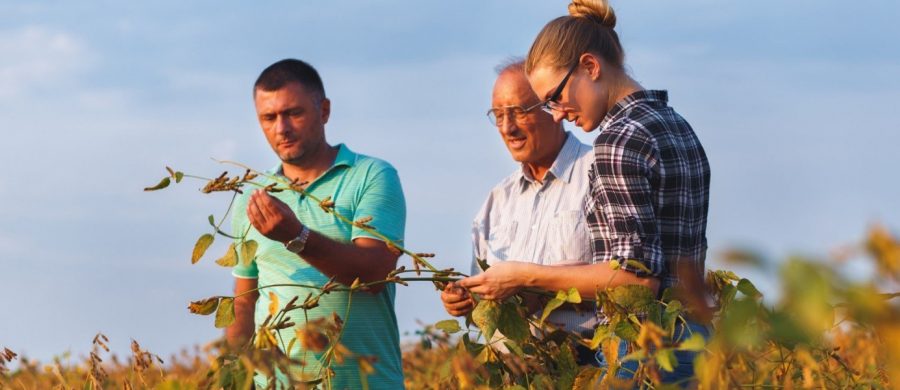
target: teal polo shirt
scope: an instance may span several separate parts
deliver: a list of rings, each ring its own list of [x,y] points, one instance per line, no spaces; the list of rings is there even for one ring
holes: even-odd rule
[[[325,173],[308,185],[307,191],[320,200],[330,196],[336,211],[354,221],[370,215],[373,219],[369,224],[382,234],[398,242],[402,242],[405,225],[405,201],[397,172],[391,165],[384,161],[353,152],[341,143],[334,163]],[[366,378],[371,389],[392,389],[403,388],[403,378],[397,321],[394,309],[395,285],[389,284],[380,293],[353,292],[349,316],[346,315],[351,293],[335,291],[321,297],[318,307],[308,311],[308,320],[325,317],[330,318],[336,312],[344,321],[344,332],[341,342],[354,353],[377,357],[375,372]],[[236,278],[257,278],[259,286],[290,283],[312,284],[322,286],[330,279],[310,265],[300,256],[286,250],[282,243],[268,239],[249,225],[246,212],[249,190],[235,200],[232,211],[232,231],[237,235],[249,229],[246,239],[256,240],[259,245],[255,260],[246,265],[242,261],[232,270]],[[331,214],[323,211],[317,202],[292,190],[270,194],[291,207],[301,222],[314,231],[338,242],[347,243],[358,237],[378,238],[356,227],[344,223]],[[297,295],[300,303],[311,293],[315,295],[319,290],[295,287],[275,287],[261,290],[255,309],[255,322],[260,325],[268,315],[269,292],[274,292],[281,307]],[[335,376],[332,382],[334,389],[358,389],[362,387],[357,359],[349,358],[342,365],[332,364]],[[292,348],[291,357],[304,360],[308,364],[292,368],[305,377],[313,378],[320,374],[319,354],[305,350],[298,341]],[[304,326],[304,315],[302,309],[289,313],[297,328],[280,330],[280,335],[286,346],[296,335],[296,329]],[[257,387],[266,388],[266,382],[262,375],[256,375]],[[280,163],[270,174],[281,176]],[[272,180],[260,177],[261,184],[270,184]]]

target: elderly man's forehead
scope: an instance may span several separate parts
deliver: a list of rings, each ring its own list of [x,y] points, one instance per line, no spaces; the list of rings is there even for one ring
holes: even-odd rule
[[[523,71],[508,71],[498,75],[498,76],[495,82],[494,93],[515,91],[517,95],[520,94],[524,97],[530,98],[535,97],[534,93]]]

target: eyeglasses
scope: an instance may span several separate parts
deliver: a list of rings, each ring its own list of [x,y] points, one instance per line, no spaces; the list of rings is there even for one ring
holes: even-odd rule
[[[558,103],[559,98],[569,79],[578,65],[578,62],[577,62],[571,66],[571,67],[552,95],[548,99],[541,103],[541,109],[546,112],[552,115],[556,111],[562,111],[563,109],[562,105]]]
[[[512,120],[518,124],[524,123],[524,120],[529,112],[542,105],[546,102],[539,102],[526,108],[516,105],[493,108],[487,111],[487,115],[491,123],[496,126],[502,126],[506,120]]]

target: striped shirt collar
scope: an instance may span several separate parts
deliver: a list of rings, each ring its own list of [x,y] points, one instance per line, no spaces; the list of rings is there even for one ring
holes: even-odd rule
[[[565,141],[556,158],[545,176],[545,182],[557,177],[566,183],[570,183],[574,169],[575,162],[579,156],[578,151],[580,143],[575,136],[568,131],[565,132],[566,137]],[[523,163],[521,166],[519,182],[522,190],[526,189],[528,185],[536,183],[536,182],[527,166]]]
[[[662,105],[666,105],[668,101],[667,91],[663,90],[641,90],[632,93],[617,102],[604,118],[599,127],[601,129],[605,128],[626,110],[632,106],[639,103],[661,103]]]

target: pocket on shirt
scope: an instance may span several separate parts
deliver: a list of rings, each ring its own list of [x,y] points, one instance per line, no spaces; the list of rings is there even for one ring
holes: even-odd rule
[[[590,237],[584,212],[580,210],[570,210],[558,213],[549,221],[547,240],[545,244],[546,252],[545,263],[549,260],[551,264],[561,264],[581,262],[587,263],[591,262]]]
[[[491,227],[487,240],[487,260],[490,264],[496,261],[502,261],[509,260],[510,252],[512,246],[515,241],[515,237],[517,226],[517,222],[513,221],[508,223]]]

